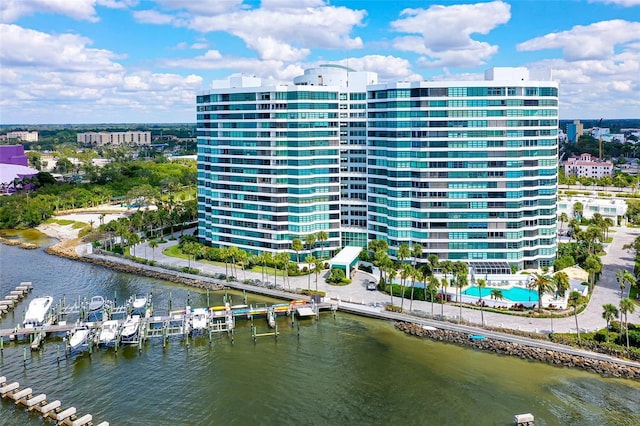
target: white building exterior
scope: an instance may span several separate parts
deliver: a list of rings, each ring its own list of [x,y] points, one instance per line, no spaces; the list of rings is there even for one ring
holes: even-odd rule
[[[578,157],[574,156],[569,158],[564,164],[564,168],[565,176],[570,176],[596,178],[601,178],[607,176],[612,176],[613,172],[613,164],[609,161],[601,160],[598,158],[587,153],[583,153]]]
[[[579,201],[583,206],[583,216],[587,219],[591,219],[596,212],[604,217],[613,219],[615,224],[618,217],[624,216],[627,209],[627,205],[624,199],[616,198],[601,198],[582,196],[570,196],[568,197],[563,197],[558,200],[558,216],[565,212],[569,218],[573,218],[574,206]]]
[[[18,139],[25,142],[37,142],[39,137],[38,132],[36,131],[16,131],[12,132],[7,132],[7,139],[11,140],[12,139]]]
[[[77,141],[83,145],[92,146],[100,146],[111,145],[115,146],[122,145],[151,145],[151,131],[128,131],[126,132],[95,132],[77,133]]]

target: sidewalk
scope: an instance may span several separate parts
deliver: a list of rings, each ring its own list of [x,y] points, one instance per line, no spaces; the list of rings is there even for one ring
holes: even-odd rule
[[[602,317],[602,305],[608,303],[618,306],[620,298],[620,291],[615,275],[618,269],[633,270],[633,254],[621,249],[624,245],[632,242],[640,233],[639,229],[623,227],[615,229],[613,241],[609,246],[607,254],[602,258],[603,268],[600,280],[594,290],[588,306],[578,317],[578,325],[582,331],[593,331],[605,327],[606,322]],[[359,270],[350,284],[343,286],[328,285],[325,280],[328,271],[318,275],[317,289],[326,293],[327,297],[338,301],[369,306],[373,309],[383,309],[384,304],[391,302],[390,296],[377,291],[366,290],[366,284],[371,278],[377,281],[379,277]],[[534,318],[489,312],[484,312],[484,325],[541,333],[557,332],[566,333],[576,333],[575,317],[557,318]],[[175,268],[188,267],[188,260],[163,255],[163,250],[179,243],[176,239],[159,245],[154,251],[148,247],[148,242],[139,243],[135,248],[135,256],[157,261],[157,266],[168,265]],[[265,277],[264,281],[274,283],[283,290],[308,289],[316,290],[316,274],[307,275],[286,278],[279,275],[275,281],[273,275]],[[443,315],[451,320],[457,320],[460,314],[460,308],[450,303],[443,305],[435,303],[432,311],[436,315]],[[191,260],[191,267],[210,274],[231,274],[229,270],[225,271],[225,267]],[[478,325],[481,325],[481,310],[462,307],[462,320]],[[431,314],[432,306],[431,302],[413,300],[412,309],[419,315]],[[260,272],[238,270],[236,279],[240,282],[264,278]],[[395,305],[403,304],[405,313],[409,312],[411,301],[406,298],[403,303],[400,298],[394,297],[393,301]],[[636,308],[636,313],[627,315],[630,322],[640,323],[640,308]]]

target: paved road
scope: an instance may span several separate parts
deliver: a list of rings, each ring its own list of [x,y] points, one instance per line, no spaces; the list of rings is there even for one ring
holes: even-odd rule
[[[591,331],[605,327],[606,323],[602,316],[602,304],[611,303],[617,306],[620,299],[619,286],[614,275],[618,269],[633,270],[633,254],[622,249],[623,246],[633,241],[640,233],[639,229],[623,227],[613,229],[613,242],[609,245],[607,254],[603,258],[603,270],[599,283],[595,288],[588,306],[578,317],[578,325],[582,331]],[[379,278],[359,270],[350,284],[345,286],[333,286],[326,283],[323,275],[318,276],[317,289],[326,292],[327,296],[333,299],[369,306],[377,304],[381,307],[390,301],[390,296],[377,291],[366,291],[367,280]],[[547,333],[552,330],[556,332],[576,332],[575,317],[551,319],[542,319],[488,312],[484,312],[484,324],[491,326],[509,328],[518,330]],[[170,265],[174,267],[187,266],[188,260],[166,256],[161,251],[179,242],[174,240],[160,245],[155,251],[148,247],[148,242],[140,243],[135,250],[136,256],[156,260],[159,265]],[[316,289],[316,277],[313,273],[311,276],[289,277],[285,284],[283,277],[277,277],[277,285],[289,289]],[[432,313],[456,319],[461,315],[459,307],[449,304],[442,305],[434,304]],[[191,261],[191,266],[211,274],[216,273],[225,273],[225,267],[201,262]],[[481,325],[481,311],[476,309],[462,308],[463,321]],[[432,306],[431,302],[413,301],[412,309],[421,313],[431,314]],[[238,270],[238,280],[263,278],[260,272],[244,271]],[[629,322],[640,323],[640,308],[633,314],[629,315]],[[404,310],[408,311],[411,304],[409,300],[404,300]],[[396,297],[393,304],[400,305],[400,300]],[[274,282],[272,275],[264,280]]]

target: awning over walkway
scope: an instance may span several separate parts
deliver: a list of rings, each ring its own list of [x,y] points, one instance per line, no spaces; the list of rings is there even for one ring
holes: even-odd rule
[[[361,252],[363,248],[359,247],[347,246],[342,249],[334,258],[329,261],[330,268],[339,268],[344,270],[347,278],[350,278],[350,272],[353,267],[357,264],[360,252]]]

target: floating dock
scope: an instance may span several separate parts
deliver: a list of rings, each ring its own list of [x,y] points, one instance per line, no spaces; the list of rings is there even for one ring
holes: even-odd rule
[[[20,386],[18,382],[7,383],[6,377],[0,375],[0,396],[3,399],[12,400],[16,406],[23,406],[30,412],[37,412],[45,419],[50,419],[54,421],[59,425],[74,426],[94,426],[92,414],[87,414],[83,416],[78,416],[75,407],[71,407],[66,409],[62,409],[61,402],[57,400],[49,402],[46,394],[35,394],[31,388],[20,389]],[[99,426],[108,426],[109,422],[103,422],[96,425]]]

